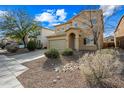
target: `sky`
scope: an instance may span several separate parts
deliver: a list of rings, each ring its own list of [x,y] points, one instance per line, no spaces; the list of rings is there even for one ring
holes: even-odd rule
[[[19,9],[23,9],[27,11],[32,17],[36,21],[40,22],[40,24],[44,27],[54,29],[54,25],[57,25],[65,22],[72,18],[73,16],[77,15],[80,11],[87,10],[94,10],[101,9],[103,10],[104,22],[104,36],[106,36],[113,35],[113,31],[114,32],[117,25],[119,21],[124,14],[124,6],[118,5],[10,5],[12,6],[8,5],[4,5],[2,6],[1,4],[0,9],[0,16],[2,16],[2,15],[7,13],[7,11]]]

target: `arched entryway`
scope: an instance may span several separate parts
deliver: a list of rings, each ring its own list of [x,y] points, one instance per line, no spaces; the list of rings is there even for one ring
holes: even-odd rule
[[[75,39],[76,35],[73,33],[72,32],[69,36],[69,48],[74,49],[75,49]]]

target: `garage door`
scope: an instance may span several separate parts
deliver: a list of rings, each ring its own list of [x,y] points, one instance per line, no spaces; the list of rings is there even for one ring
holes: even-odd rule
[[[66,40],[62,39],[64,40],[52,40],[48,41],[50,42],[50,48],[55,48],[61,50],[62,50],[66,48]]]

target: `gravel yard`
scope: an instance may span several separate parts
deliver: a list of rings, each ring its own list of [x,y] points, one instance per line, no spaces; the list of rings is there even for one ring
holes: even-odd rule
[[[67,57],[62,56],[61,55],[59,59],[49,59],[45,57],[43,57],[39,59],[28,62],[21,64],[29,68],[29,70],[28,70],[19,76],[17,78],[25,88],[85,88],[90,87],[87,84],[86,79],[81,74],[80,68],[79,67],[80,63],[79,62],[79,58],[80,58],[86,53],[82,52],[78,52],[78,54],[76,53],[75,55]],[[117,74],[117,75],[111,78],[105,79],[104,81],[108,86],[109,87],[119,87],[119,88],[124,86],[124,81],[123,74],[124,72],[123,69],[121,75]],[[121,54],[117,55],[122,63],[124,62],[124,53],[119,51],[119,53]]]
[[[78,68],[72,71],[73,70],[69,70],[67,69],[69,65],[69,64],[71,65],[76,64],[74,65],[79,64],[71,60],[78,60],[76,59],[77,57],[73,58],[75,57],[71,57],[65,58],[67,57],[61,57],[61,59],[57,60],[53,60],[47,59],[46,57],[39,59],[38,59],[34,61],[22,64],[28,67],[30,69],[19,76],[17,78],[22,84],[24,87],[29,88],[62,88],[60,87],[65,88],[78,88],[87,87],[85,81],[83,81],[83,79],[80,73],[80,70]],[[65,69],[63,71],[59,71],[59,68],[63,67],[65,64]],[[68,65],[66,65],[67,63]],[[55,68],[57,69],[54,69]],[[65,70],[66,69],[68,70]]]

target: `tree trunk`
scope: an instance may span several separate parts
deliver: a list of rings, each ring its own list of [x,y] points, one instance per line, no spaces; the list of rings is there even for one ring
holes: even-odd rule
[[[100,50],[98,43],[98,42],[97,38],[94,38],[94,43],[96,46],[98,51],[99,50]]]
[[[24,46],[25,49],[27,46],[25,40],[25,35],[22,39]]]

